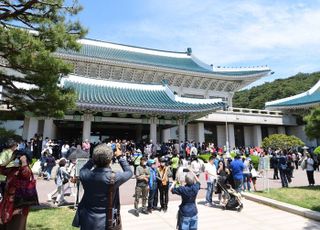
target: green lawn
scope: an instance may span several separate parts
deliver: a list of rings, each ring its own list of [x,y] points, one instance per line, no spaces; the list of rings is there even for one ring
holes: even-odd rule
[[[36,209],[32,209],[29,214],[28,216],[27,227],[28,230],[73,230],[78,229],[71,226],[72,221],[75,213],[73,210],[66,207],[62,207],[64,208],[52,208]]]
[[[288,188],[274,189],[270,189],[270,193],[264,192],[257,192],[256,194],[276,200],[287,203],[295,205],[316,211],[320,211],[320,186],[315,186],[313,187],[296,187]]]

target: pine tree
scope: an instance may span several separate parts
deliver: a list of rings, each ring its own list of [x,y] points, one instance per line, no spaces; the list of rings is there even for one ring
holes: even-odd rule
[[[59,49],[67,49],[78,50],[80,47],[76,40],[84,36],[86,32],[82,27],[79,22],[73,19],[82,8],[79,4],[77,0],[70,1],[58,0],[2,0],[0,3],[0,84],[3,88],[0,98],[0,102],[15,110],[25,112],[31,112],[35,116],[58,117],[63,116],[64,112],[75,107],[75,93],[69,89],[63,89],[59,87],[59,79],[63,76],[71,72],[72,66],[55,56],[55,52]]]

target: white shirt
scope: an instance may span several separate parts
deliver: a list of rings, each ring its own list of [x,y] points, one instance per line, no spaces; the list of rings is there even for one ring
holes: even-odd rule
[[[61,153],[67,153],[69,149],[70,148],[68,144],[64,145],[63,145],[61,149]]]
[[[217,177],[217,172],[216,167],[215,165],[210,163],[206,163],[205,166],[205,170],[208,174],[208,178],[207,182],[212,182],[210,183],[214,182],[214,181]]]
[[[314,162],[315,161],[311,158],[307,158],[306,163],[306,171],[314,171],[314,166],[313,168]]]
[[[201,169],[203,165],[200,160],[195,160],[191,162],[191,168],[193,172],[197,175],[200,175]]]

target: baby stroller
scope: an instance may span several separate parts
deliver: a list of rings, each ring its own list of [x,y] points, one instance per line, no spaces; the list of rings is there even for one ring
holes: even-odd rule
[[[239,212],[243,209],[242,197],[240,193],[239,193],[235,190],[228,184],[219,183],[221,182],[218,179],[217,183],[220,187],[221,189],[224,193],[224,202],[222,202],[222,208],[225,210],[235,210]]]

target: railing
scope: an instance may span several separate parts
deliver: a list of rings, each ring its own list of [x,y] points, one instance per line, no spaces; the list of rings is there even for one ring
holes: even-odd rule
[[[228,108],[228,113],[248,114],[266,115],[281,116],[285,115],[280,111],[273,111],[265,110],[255,109],[241,108],[232,107]],[[220,112],[223,110],[219,110],[216,112]],[[223,112],[225,112],[224,110]]]

